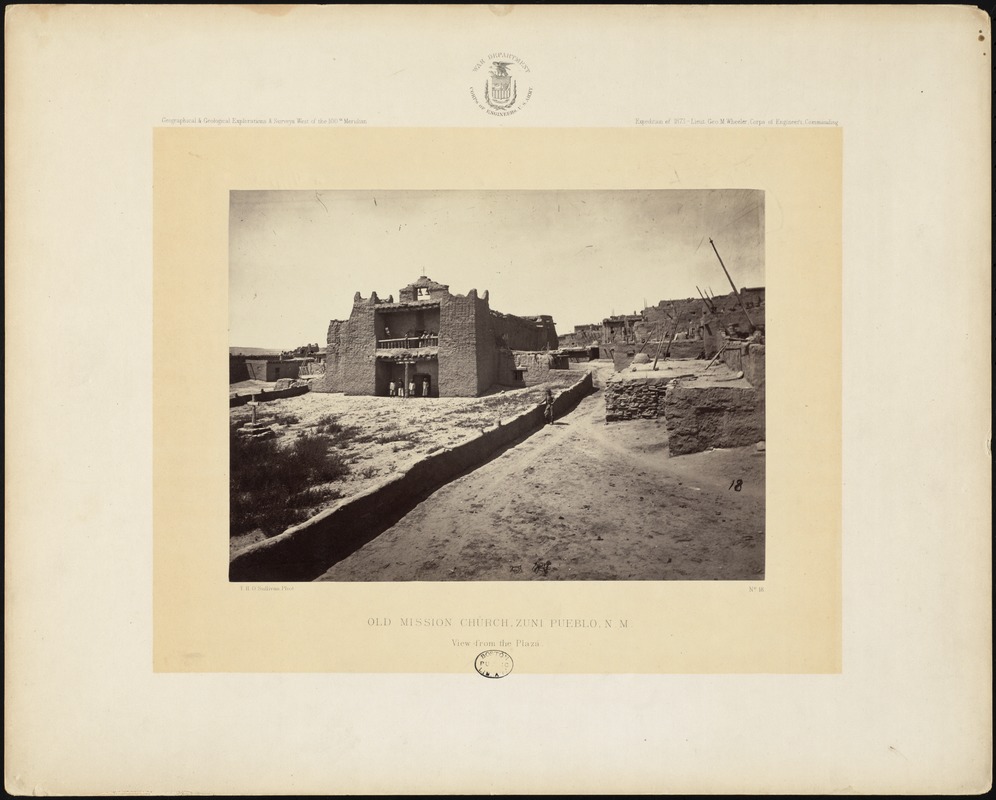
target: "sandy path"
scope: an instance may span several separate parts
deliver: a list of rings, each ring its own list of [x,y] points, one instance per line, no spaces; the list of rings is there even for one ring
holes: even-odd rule
[[[356,581],[374,580],[419,581],[469,580],[756,579],[764,578],[764,456],[752,447],[713,451],[674,458],[667,457],[665,426],[652,420],[605,424],[603,394],[599,391],[584,400],[575,411],[485,465],[438,490],[387,531],[327,571],[319,580]],[[744,481],[739,492],[729,488],[736,479]]]

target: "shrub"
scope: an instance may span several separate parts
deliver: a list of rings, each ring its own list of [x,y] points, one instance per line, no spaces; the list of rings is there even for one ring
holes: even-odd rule
[[[334,447],[342,447],[352,441],[360,441],[358,428],[344,425],[333,415],[324,415],[318,419],[314,430],[315,434],[328,437]]]
[[[273,439],[259,440],[249,439],[238,434],[234,424],[230,429],[230,535],[234,536],[258,528],[268,535],[273,535],[308,517],[317,506],[342,495],[336,488],[320,486],[340,480],[350,471],[341,454],[331,452],[332,439],[321,435],[302,435],[288,446],[280,447]]]

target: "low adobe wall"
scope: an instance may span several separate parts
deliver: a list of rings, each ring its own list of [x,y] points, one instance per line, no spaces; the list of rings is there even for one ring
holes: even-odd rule
[[[309,385],[292,387],[280,390],[261,391],[254,394],[247,394],[230,396],[230,408],[236,407],[247,404],[254,396],[258,402],[263,402],[297,396],[306,393],[310,390]]]
[[[736,342],[728,341],[726,349],[720,358],[735,372],[743,372],[744,376],[753,387],[764,390],[765,381],[765,345],[751,342]]]
[[[668,433],[669,451],[672,456],[702,451],[711,447],[724,448],[752,445],[765,439],[765,411],[763,394],[753,387],[713,386],[686,386],[676,380],[668,389],[664,399],[664,412]]]
[[[657,354],[657,343],[652,343],[642,347],[639,345],[617,345],[611,357],[612,357],[616,371],[622,371],[631,365],[637,352],[646,353],[652,362]],[[667,359],[693,359],[702,358],[704,353],[704,344],[702,340],[676,340],[670,343]],[[666,340],[659,358],[664,359],[664,351],[668,349],[668,344]]]
[[[311,519],[272,538],[253,544],[236,554],[230,563],[229,575],[230,581],[308,581],[318,577],[331,566],[391,526],[425,497],[469,469],[482,463],[499,450],[543,427],[545,423],[542,405],[537,405],[507,423],[487,429],[482,434],[457,445],[426,456],[406,472],[315,516]],[[594,389],[591,374],[587,373],[581,380],[559,394],[554,400],[554,414],[558,417],[567,413]]]

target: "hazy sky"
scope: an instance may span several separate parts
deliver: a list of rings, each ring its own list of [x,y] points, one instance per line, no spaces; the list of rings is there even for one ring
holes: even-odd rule
[[[739,190],[582,191],[232,191],[230,222],[230,346],[289,348],[313,341],[325,345],[329,319],[348,319],[355,291],[366,297],[374,290],[383,300],[424,273],[456,293],[490,290],[491,309],[519,315],[552,314],[560,333],[570,332],[576,324],[599,322],[610,314],[631,313],[661,300],[696,296],[696,285],[722,295],[731,290],[707,238],[712,237],[738,288],[764,285],[764,192]]]

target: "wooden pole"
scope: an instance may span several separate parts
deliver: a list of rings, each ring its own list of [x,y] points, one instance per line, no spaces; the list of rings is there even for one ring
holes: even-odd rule
[[[670,349],[678,331],[679,323],[679,316],[676,309],[673,309],[673,303],[672,306],[673,312],[675,316],[674,325],[669,342],[664,354],[667,360],[670,356]]]
[[[730,284],[734,294],[737,299],[750,327],[752,333],[756,328],[751,319],[736,287],[720,256],[712,239],[710,238],[710,243]]]
[[[661,350],[664,340],[663,331],[660,333],[662,334],[655,354],[655,358],[653,364],[652,369],[654,372],[657,368],[657,365]]]
[[[703,372],[709,369],[712,365],[727,348],[727,344],[724,344],[703,371]]]
[[[677,332],[679,323],[679,316],[672,302],[671,307],[674,316],[673,323],[674,323],[670,339],[668,343],[668,348],[665,354],[665,359],[668,357],[671,344],[673,342]],[[662,335],[655,355],[655,359],[653,363],[652,370],[656,371],[658,361],[664,341],[663,330]]]
[[[643,351],[647,344],[650,344],[654,335],[658,332],[658,324],[656,324],[652,330],[650,335],[647,340],[641,346],[637,352],[643,352]]]

